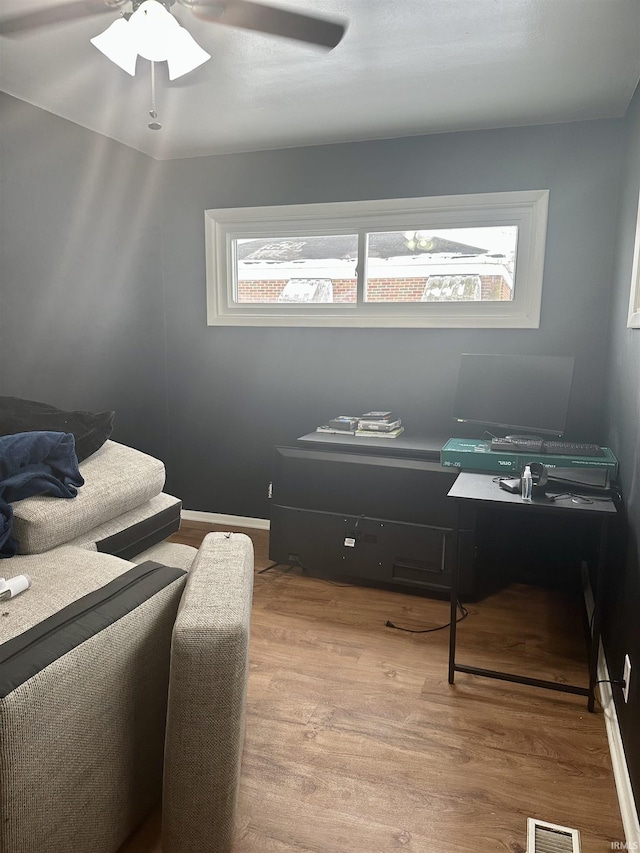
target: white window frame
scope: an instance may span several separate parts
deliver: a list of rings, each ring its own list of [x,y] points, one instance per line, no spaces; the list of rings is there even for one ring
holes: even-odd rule
[[[549,190],[524,191],[400,199],[238,208],[205,210],[207,290],[207,321],[209,325],[272,326],[413,327],[474,328],[539,328]],[[375,231],[518,225],[518,237],[514,299],[510,301],[397,303],[367,303],[363,301],[365,258],[361,239],[358,263],[358,303],[286,304],[233,303],[235,264],[234,239],[293,237],[354,233],[361,235]]]
[[[632,269],[630,298],[627,324],[628,328],[640,329],[640,200],[639,198],[635,238],[633,262]]]

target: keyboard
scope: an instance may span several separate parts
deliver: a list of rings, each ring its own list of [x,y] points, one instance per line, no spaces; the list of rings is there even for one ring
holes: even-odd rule
[[[543,439],[519,437],[507,438],[496,438],[491,439],[491,451],[525,452],[542,453]]]
[[[536,438],[515,437],[511,438],[492,438],[491,443],[491,451],[506,451],[520,453],[530,453],[556,455],[595,457],[605,456],[603,450],[596,444],[537,439]]]
[[[559,441],[549,441],[545,440],[542,444],[543,445],[542,452],[548,454],[574,456],[597,457],[604,456],[604,452],[601,447],[595,444],[585,443],[578,443]]]

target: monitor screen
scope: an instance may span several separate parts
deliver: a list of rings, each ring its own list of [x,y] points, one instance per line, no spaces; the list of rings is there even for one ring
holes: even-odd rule
[[[562,435],[565,429],[575,358],[571,357],[482,354],[465,354],[461,359],[453,416],[456,420],[533,435],[543,434]]]

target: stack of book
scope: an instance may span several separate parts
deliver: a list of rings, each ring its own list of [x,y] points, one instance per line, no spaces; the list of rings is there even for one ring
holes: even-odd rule
[[[392,412],[374,411],[362,415],[358,420],[358,424],[355,435],[367,437],[377,437],[394,438],[400,435],[404,430],[401,419]]]
[[[404,431],[401,420],[393,412],[373,411],[360,416],[346,416],[342,415],[332,419],[325,425],[319,426],[316,431],[321,433],[353,435],[358,437],[395,438]]]

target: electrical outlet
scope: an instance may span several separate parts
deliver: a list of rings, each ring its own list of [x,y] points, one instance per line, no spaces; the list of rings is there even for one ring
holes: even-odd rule
[[[625,657],[623,673],[624,686],[623,689],[623,696],[625,703],[628,702],[629,691],[630,685],[631,667],[631,663],[628,653]]]

